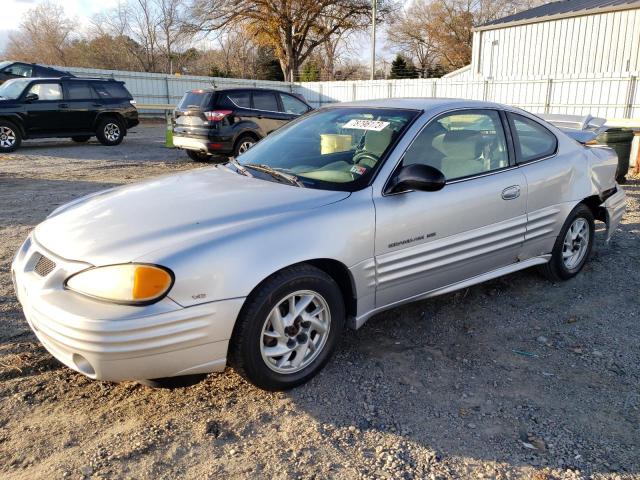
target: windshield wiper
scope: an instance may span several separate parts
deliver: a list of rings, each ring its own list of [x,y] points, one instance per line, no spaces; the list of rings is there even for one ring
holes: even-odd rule
[[[300,181],[295,175],[288,174],[283,172],[279,170],[264,164],[254,164],[250,163],[240,166],[243,167],[250,168],[267,174],[278,180],[284,180],[289,183],[296,186],[301,187],[305,186]]]
[[[234,166],[234,167],[239,174],[246,176],[251,176],[251,174],[240,164],[234,159],[230,158],[228,163],[229,163]]]

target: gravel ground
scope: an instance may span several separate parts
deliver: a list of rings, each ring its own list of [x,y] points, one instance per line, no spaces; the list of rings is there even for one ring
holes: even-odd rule
[[[195,386],[173,390],[155,390],[132,383],[114,384],[90,380],[60,365],[40,346],[28,328],[11,287],[9,267],[12,256],[30,230],[56,206],[93,191],[166,173],[198,167],[181,152],[163,149],[163,128],[158,126],[138,126],[119,147],[102,147],[94,141],[83,146],[64,140],[27,143],[18,153],[0,157],[0,472],[1,478],[222,478],[391,478],[395,479],[494,478],[569,479],[592,478],[640,478],[640,335],[638,297],[640,290],[640,178],[634,178],[626,187],[630,208],[612,244],[606,247],[600,229],[594,254],[581,275],[567,283],[553,284],[529,270],[452,294],[398,308],[374,317],[359,332],[347,332],[333,361],[311,383],[287,393],[267,393],[253,388],[231,370],[210,376]]]

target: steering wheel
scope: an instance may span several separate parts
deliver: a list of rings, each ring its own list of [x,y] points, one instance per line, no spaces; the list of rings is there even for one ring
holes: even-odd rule
[[[378,156],[372,153],[366,151],[362,151],[354,154],[353,160],[354,166],[365,162],[363,166],[369,168],[373,168],[379,160],[380,160]]]

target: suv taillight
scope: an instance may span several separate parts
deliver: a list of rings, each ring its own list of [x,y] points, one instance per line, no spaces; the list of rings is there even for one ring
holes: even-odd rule
[[[205,117],[210,121],[221,121],[227,116],[233,113],[233,111],[229,110],[217,110],[215,111],[208,111],[204,112]]]

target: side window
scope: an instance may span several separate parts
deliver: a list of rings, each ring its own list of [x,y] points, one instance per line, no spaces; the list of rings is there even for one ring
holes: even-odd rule
[[[275,94],[272,92],[267,92],[253,91],[253,108],[260,110],[277,112],[279,110],[277,100]]]
[[[89,84],[85,82],[81,82],[71,81],[66,84],[67,87],[68,97],[69,100],[86,100],[94,98],[94,93]]]
[[[528,162],[553,155],[557,148],[557,138],[547,129],[533,120],[517,114],[508,113],[510,119],[514,137],[517,153],[519,163],[523,163]]]
[[[300,115],[306,113],[309,109],[306,104],[294,97],[286,94],[280,94],[285,113],[287,113]]]
[[[39,83],[32,86],[29,90],[28,94],[35,94],[39,96],[38,101],[53,101],[62,100],[63,97],[62,92],[62,86],[58,83]]]
[[[418,135],[405,154],[403,160],[403,165],[418,164],[429,165],[438,169],[450,180],[476,175],[501,169],[509,166],[508,154],[505,136],[499,114],[495,111],[485,110],[467,110],[445,115],[430,122]]]
[[[14,75],[24,77],[32,77],[33,67],[29,65],[17,63],[11,66],[4,70],[4,72]]]
[[[232,92],[227,95],[228,99],[232,102],[232,105],[243,108],[250,108],[250,92]]]

